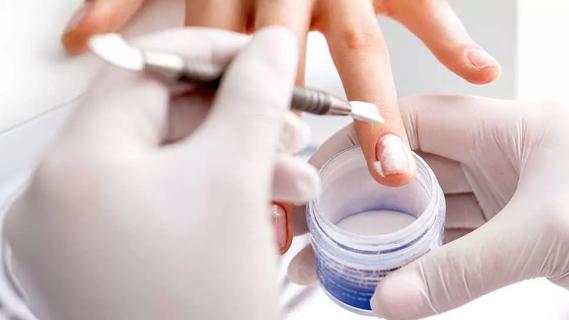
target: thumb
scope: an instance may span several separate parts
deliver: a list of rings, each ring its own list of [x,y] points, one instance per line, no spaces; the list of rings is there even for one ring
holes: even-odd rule
[[[106,0],[86,0],[81,7],[75,13],[69,21],[62,37],[63,44],[67,51],[73,54],[77,54],[86,51],[89,38],[96,34],[112,32],[117,31],[122,28],[140,7],[144,0],[130,0],[126,1]]]
[[[462,305],[492,291],[513,283],[540,275],[540,266],[548,262],[547,251],[548,244],[543,241],[540,228],[528,228],[520,222],[519,213],[526,209],[521,204],[508,206],[497,216],[475,231],[432,252],[391,274],[380,282],[371,301],[372,309],[378,316],[389,319],[417,319],[444,312]],[[540,251],[544,255],[535,255]]]
[[[225,156],[229,154],[242,156],[239,160],[249,160],[254,156],[256,163],[269,162],[277,148],[278,143],[286,113],[290,103],[296,68],[296,41],[289,31],[281,27],[270,27],[257,32],[250,43],[232,62],[225,73],[213,102],[213,107],[208,118],[203,126],[202,135],[211,141],[223,141],[223,145],[227,146],[226,150],[221,150]]]

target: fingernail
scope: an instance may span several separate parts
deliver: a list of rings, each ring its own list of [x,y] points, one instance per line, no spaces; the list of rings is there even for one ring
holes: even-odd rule
[[[381,281],[370,301],[371,308],[374,314],[381,318],[392,319],[392,318],[411,319],[422,317],[430,313],[424,294],[425,290],[422,280],[415,272],[403,269],[387,276],[384,280]]]
[[[275,232],[277,246],[282,253],[286,248],[288,238],[287,227],[287,222],[286,213],[283,207],[277,204],[271,204],[271,213],[272,221]]]
[[[490,67],[497,67],[498,65],[497,61],[488,53],[484,50],[480,48],[472,48],[467,51],[467,57],[470,62],[475,68],[482,69]]]
[[[403,143],[400,137],[392,134],[387,134],[379,141],[377,149],[377,161],[373,164],[374,168],[380,176],[384,177],[395,174],[407,174],[412,175],[414,170],[414,161],[412,157],[410,149]]]
[[[90,9],[92,5],[92,1],[88,0],[86,1],[85,1],[82,7],[77,10],[69,21],[65,29],[65,33],[72,31],[76,28],[86,15]]]

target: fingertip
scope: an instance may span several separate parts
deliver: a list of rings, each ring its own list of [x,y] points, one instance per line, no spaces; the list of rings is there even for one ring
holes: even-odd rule
[[[64,32],[61,40],[64,47],[70,54],[78,54],[87,51],[89,38],[96,34],[111,32],[121,29],[138,10],[141,5],[143,0],[120,1],[86,0],[82,6],[75,13],[69,21]]]
[[[318,173],[315,168],[301,160],[290,156],[280,156],[277,161],[274,179],[275,183],[273,192],[273,196],[278,200],[287,201],[299,204],[307,202],[315,197],[320,193],[321,187],[320,178]]]
[[[404,268],[391,274],[382,280],[377,287],[375,292],[370,301],[372,312],[379,317],[391,320],[400,319],[414,319],[432,314],[424,294],[425,290],[423,282],[419,275],[412,270]]]
[[[305,148],[311,143],[312,135],[309,125],[292,112],[288,112],[285,116],[285,121],[282,132],[280,143],[278,147],[278,151],[293,154],[299,152]]]
[[[489,67],[477,71],[467,77],[463,78],[471,83],[481,85],[490,83],[494,81],[500,77],[501,73],[501,68],[500,64],[495,66]]]
[[[379,138],[375,147],[375,159],[368,160],[368,167],[374,178],[380,183],[384,185],[396,187],[406,185],[412,181],[416,171],[416,165],[414,157],[408,145],[398,136],[392,133],[388,133]]]
[[[479,47],[472,47],[464,50],[462,61],[462,68],[459,68],[455,71],[466,80],[474,84],[487,84],[497,79],[501,73],[501,67],[497,60],[493,57],[485,50]]]
[[[87,49],[87,42],[91,34],[91,30],[93,29],[93,25],[89,23],[89,19],[93,6],[93,1],[86,1],[84,5],[77,10],[70,19],[61,38],[62,44],[69,54],[79,54],[85,52]]]
[[[370,173],[375,180],[382,185],[390,187],[399,187],[404,186],[412,182],[415,177],[414,173],[408,174],[410,173],[400,173],[394,174],[384,177],[378,175],[374,164],[374,168],[370,169]]]
[[[77,55],[86,52],[87,48],[87,41],[85,40],[79,40],[71,33],[67,33],[62,36],[62,37],[61,41],[63,45],[63,46],[68,53],[72,55]]]

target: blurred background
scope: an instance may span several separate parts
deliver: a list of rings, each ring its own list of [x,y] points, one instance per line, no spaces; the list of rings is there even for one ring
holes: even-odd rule
[[[89,55],[70,57],[66,55],[60,45],[60,35],[69,18],[82,1],[78,0],[0,0],[0,212],[21,185],[46,146],[52,141],[99,68],[101,63]],[[565,33],[569,28],[569,2],[565,0],[449,0],[473,37],[501,63],[503,72],[501,78],[491,85],[477,86],[468,83],[445,69],[422,44],[419,40],[398,24],[386,18],[379,18],[390,50],[393,69],[400,96],[430,93],[478,95],[509,99],[569,101],[569,89],[564,76],[569,73],[569,39]],[[498,291],[437,319],[569,319],[569,293],[542,280],[533,280],[512,286]],[[360,319],[341,309],[328,300],[318,288],[307,288],[294,285],[283,279],[283,305],[287,311],[287,319]],[[322,36],[312,33],[309,38],[306,81],[308,85],[343,95],[343,90]],[[181,25],[183,20],[180,0],[148,0],[143,11],[125,32],[130,35]],[[0,278],[0,319],[30,319],[28,313],[6,283],[3,274]],[[346,119],[304,117],[313,129],[313,143],[309,151],[314,149],[327,137],[350,121]],[[291,256],[307,240],[301,238],[291,250]],[[283,275],[288,260],[290,255],[282,258]]]

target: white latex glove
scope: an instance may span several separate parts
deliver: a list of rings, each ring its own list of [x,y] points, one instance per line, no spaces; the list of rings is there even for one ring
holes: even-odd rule
[[[417,150],[433,169],[444,191],[447,204],[446,240],[460,239],[451,242],[391,274],[380,283],[372,300],[372,307],[377,314],[388,319],[415,319],[450,310],[496,289],[525,279],[544,277],[564,287],[569,287],[569,207],[566,202],[569,189],[569,108],[551,103],[527,103],[470,97],[426,96],[400,99],[404,122],[413,148]],[[311,161],[318,166],[338,151],[357,143],[355,131],[349,127],[339,132],[323,145]],[[315,280],[312,251],[308,247],[295,258],[288,271],[294,281],[306,283]]]
[[[278,305],[277,258],[268,213],[274,174],[285,167],[296,178],[276,184],[276,192],[291,201],[302,201],[318,192],[317,174],[311,167],[289,157],[274,158],[276,148],[291,149],[299,133],[289,118],[287,134],[279,141],[292,90],[296,64],[296,41],[289,32],[279,27],[259,31],[248,44],[249,38],[228,32],[199,29],[180,29],[147,37],[140,42],[142,46],[174,52],[205,60],[226,60],[235,56],[213,100],[197,92],[187,93],[183,103],[169,108],[169,88],[149,77],[108,68],[98,79],[57,143],[51,148],[39,166],[29,187],[9,212],[4,226],[11,251],[11,269],[33,311],[41,320],[119,319],[280,319]]]

